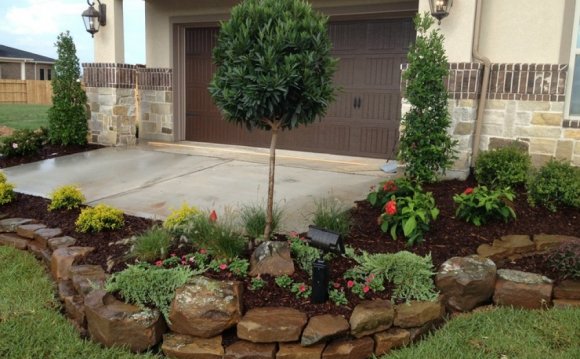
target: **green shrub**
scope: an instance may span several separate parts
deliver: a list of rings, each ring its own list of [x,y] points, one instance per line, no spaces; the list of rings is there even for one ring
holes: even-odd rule
[[[49,211],[63,208],[69,210],[79,207],[86,199],[85,197],[79,188],[73,185],[66,185],[58,188],[53,191],[50,196],[51,202],[48,207]]]
[[[193,206],[189,206],[187,203],[183,203],[179,209],[172,210],[170,214],[166,218],[163,223],[163,228],[168,230],[175,235],[182,235],[182,228],[186,223],[189,219],[202,213],[198,208]]]
[[[580,243],[576,242],[572,242],[561,245],[550,253],[547,260],[549,267],[556,271],[564,278],[569,278],[575,280],[580,280]]]
[[[313,217],[313,224],[318,227],[322,228],[326,230],[338,233],[344,238],[349,232],[351,224],[351,219],[348,207],[344,206],[337,200],[326,198],[324,198],[319,200],[315,201],[315,209]]]
[[[288,275],[283,275],[275,278],[275,282],[279,287],[287,289],[291,287],[291,286],[294,282],[293,281]]]
[[[166,229],[156,226],[137,236],[129,254],[129,257],[136,258],[141,261],[152,261],[156,259],[163,259],[167,258],[170,247],[172,243],[172,236]]]
[[[122,228],[124,225],[124,221],[123,212],[120,210],[103,204],[99,204],[92,208],[87,208],[83,209],[75,223],[77,232],[99,232],[107,229],[112,230]]]
[[[386,253],[369,254],[364,252],[359,256],[352,258],[359,264],[352,271],[357,274],[368,278],[372,273],[374,276],[373,280],[378,281],[377,286],[383,281],[387,281],[394,284],[394,289],[392,295],[392,299],[401,299],[406,301],[415,300],[427,300],[431,301],[436,299],[438,294],[436,290],[432,279],[433,273],[433,264],[430,255],[422,257],[406,251],[401,251],[396,253]]]
[[[211,214],[203,213],[202,214],[191,217],[183,224],[183,234],[195,247],[206,249],[214,258],[230,260],[241,255],[248,244],[245,239],[239,231],[234,222],[226,215],[219,220],[213,219]]]
[[[516,214],[512,208],[515,195],[508,187],[491,190],[484,186],[478,186],[474,188],[468,188],[461,194],[454,195],[453,200],[458,206],[456,212],[456,217],[460,219],[478,226],[484,224],[489,220],[493,218],[500,218],[507,222],[511,219],[516,219]]]
[[[264,239],[263,237],[266,224],[266,208],[259,204],[244,205],[240,211],[240,217],[243,228],[244,227],[246,235],[253,239]],[[276,206],[274,206],[272,216],[271,233],[277,232],[276,231],[281,222],[283,212]]]
[[[479,185],[484,185],[491,188],[502,188],[509,187],[514,188],[515,186],[525,184],[527,180],[531,165],[530,156],[514,144],[509,146],[484,152],[479,155],[475,164],[475,176]]]
[[[380,182],[376,188],[372,187],[370,192],[367,197],[367,201],[374,207],[384,207],[393,195],[397,197],[413,196],[414,192],[422,191],[421,187],[405,178],[399,178],[397,179]]]
[[[12,184],[7,182],[0,182],[0,205],[1,205],[9,203],[15,199],[14,187],[16,187]]]
[[[181,266],[167,269],[143,263],[138,265],[128,265],[127,269],[112,275],[107,281],[105,287],[106,291],[112,293],[119,293],[123,299],[144,309],[148,306],[153,306],[159,309],[166,319],[168,319],[169,313],[169,309],[177,288],[183,286],[187,281],[191,277],[195,274],[190,268]]]
[[[539,170],[536,174],[532,175],[528,185],[528,200],[531,205],[540,205],[545,207],[551,211],[555,211],[560,207],[566,206],[580,208],[580,168],[571,166],[569,163],[552,159]]]
[[[320,257],[320,251],[316,248],[311,246],[303,239],[296,236],[290,236],[289,239],[290,243],[290,247],[292,256],[300,268],[312,276],[312,265],[314,261]]]
[[[384,213],[381,214],[378,221],[382,231],[391,235],[392,239],[396,240],[401,232],[407,240],[407,245],[411,246],[423,240],[424,233],[428,231],[431,222],[437,219],[440,210],[435,206],[435,200],[430,192],[425,193],[417,191],[412,196],[398,197],[392,196],[390,201],[387,202],[384,208]]]
[[[25,129],[17,130],[11,135],[2,138],[0,142],[0,153],[6,157],[26,156],[34,154],[40,151],[40,150],[48,141],[48,137],[47,130],[43,128],[40,128],[36,130]]]
[[[7,182],[7,178],[4,172],[0,171],[0,183],[5,183]]]

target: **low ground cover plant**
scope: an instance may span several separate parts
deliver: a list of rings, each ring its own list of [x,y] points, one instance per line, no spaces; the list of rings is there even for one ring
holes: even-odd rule
[[[534,206],[539,205],[544,207],[551,211],[555,211],[560,208],[565,206],[580,208],[580,168],[574,167],[568,162],[560,161],[552,159],[532,175],[528,183],[528,199],[530,204]]]
[[[549,266],[560,274],[563,278],[567,278],[575,280],[580,280],[580,243],[576,242],[570,242],[559,246],[551,252],[547,259]]]
[[[513,188],[519,185],[525,185],[527,180],[531,165],[530,156],[515,143],[508,146],[483,152],[479,156],[475,164],[475,177],[478,183],[489,188],[504,188],[509,187]]]
[[[94,207],[89,207],[82,210],[76,222],[75,223],[77,232],[99,232],[105,230],[114,230],[123,227],[124,223],[123,211],[104,204],[99,204]]]
[[[323,198],[315,201],[315,208],[312,221],[314,225],[323,229],[337,233],[344,237],[348,234],[351,225],[350,212],[349,214],[350,209],[335,199],[327,198]]]
[[[78,186],[72,185],[66,185],[56,188],[50,195],[51,202],[48,207],[49,210],[64,209],[70,210],[79,207],[86,199]]]
[[[479,226],[483,225],[493,218],[498,218],[507,222],[511,219],[515,219],[516,215],[511,206],[516,195],[509,188],[489,189],[485,186],[478,186],[474,188],[467,188],[463,193],[454,195],[453,200],[458,206],[456,212],[456,217],[469,223]]]
[[[27,156],[38,152],[44,145],[48,143],[48,131],[44,128],[40,128],[35,130],[26,129],[16,130],[12,135],[3,137],[0,141],[0,154],[6,157]]]

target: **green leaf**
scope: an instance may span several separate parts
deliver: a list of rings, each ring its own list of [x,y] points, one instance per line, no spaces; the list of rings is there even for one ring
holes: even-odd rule
[[[415,217],[411,217],[405,222],[404,223],[403,230],[405,237],[408,237],[414,231],[417,226],[417,223]]]
[[[399,225],[395,224],[391,227],[390,234],[393,240],[397,240],[397,230],[398,226]]]

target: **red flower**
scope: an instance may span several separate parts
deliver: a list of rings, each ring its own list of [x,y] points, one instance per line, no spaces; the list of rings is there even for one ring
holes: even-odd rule
[[[468,195],[473,193],[473,191],[474,189],[470,187],[469,187],[462,193]]]
[[[305,292],[306,290],[306,288],[304,284],[302,284],[301,286],[300,284],[299,291],[301,292]]]
[[[366,286],[363,287],[363,292],[365,293],[369,292],[370,288],[367,284]]]
[[[155,262],[155,266],[159,267],[163,266],[163,261],[161,260],[159,260]]]
[[[383,191],[389,192],[393,192],[397,190],[397,187],[394,181],[391,180],[391,181],[386,182],[383,186]]]
[[[207,253],[205,249],[200,249],[199,252],[201,254],[206,254]]]
[[[182,265],[186,265],[187,263],[187,261],[183,260],[181,262]]]
[[[216,214],[215,210],[212,210],[210,214],[209,219],[212,222],[216,222],[217,220],[217,212]]]
[[[219,268],[221,269],[219,270],[223,270],[222,271],[227,269],[228,267],[228,265],[224,263],[222,263],[223,264],[220,264]]]
[[[396,214],[397,212],[397,205],[395,201],[394,200],[390,200],[385,206],[385,211],[388,215],[392,216]]]
[[[350,288],[352,288],[354,285],[355,284],[354,281],[350,280],[347,282],[347,287]]]

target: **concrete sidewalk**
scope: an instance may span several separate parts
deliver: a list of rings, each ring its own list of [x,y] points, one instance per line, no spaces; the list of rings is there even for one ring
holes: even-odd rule
[[[226,210],[235,210],[244,204],[265,203],[267,195],[268,150],[245,147],[197,143],[168,144],[164,143],[149,143],[131,147],[106,148],[9,168],[3,170],[19,192],[47,197],[54,188],[67,184],[75,184],[79,186],[87,198],[87,204],[105,203],[121,209],[129,214],[162,219],[184,202],[202,209],[216,209],[218,215]],[[283,230],[304,230],[310,222],[315,199],[332,196],[350,207],[354,201],[365,197],[370,187],[389,176],[378,169],[385,160],[379,160],[288,151],[277,151],[275,200],[285,211]]]

